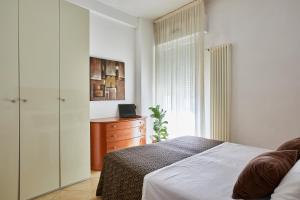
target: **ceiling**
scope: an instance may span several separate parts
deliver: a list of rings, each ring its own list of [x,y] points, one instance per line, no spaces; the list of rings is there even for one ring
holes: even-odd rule
[[[130,15],[137,17],[141,17],[145,18],[154,19],[164,15],[188,3],[194,1],[192,0],[96,0],[98,1],[109,6],[122,11]]]

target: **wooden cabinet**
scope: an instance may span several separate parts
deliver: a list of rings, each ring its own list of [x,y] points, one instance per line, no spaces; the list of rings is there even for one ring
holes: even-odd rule
[[[103,159],[106,153],[115,151],[130,147],[142,145],[146,143],[146,122],[144,117],[139,117],[137,118],[114,118],[96,119],[91,121],[91,131],[90,135],[91,139],[91,166],[92,170],[102,170],[103,164]]]

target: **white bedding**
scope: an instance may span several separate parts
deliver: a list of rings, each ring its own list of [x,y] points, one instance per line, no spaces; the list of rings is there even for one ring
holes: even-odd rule
[[[224,143],[204,152],[175,163],[171,165],[155,171],[145,176],[143,187],[143,200],[231,200],[231,198],[233,187],[240,173],[250,160],[260,154],[270,150],[231,143]]]

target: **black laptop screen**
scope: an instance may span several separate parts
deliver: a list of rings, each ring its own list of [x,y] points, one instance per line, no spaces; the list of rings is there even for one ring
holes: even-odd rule
[[[136,108],[135,104],[120,104],[118,105],[119,109],[119,114],[121,118],[131,117],[135,117],[136,115]]]

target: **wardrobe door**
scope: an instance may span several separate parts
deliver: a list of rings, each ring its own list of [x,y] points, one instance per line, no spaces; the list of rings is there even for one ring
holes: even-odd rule
[[[20,50],[20,148],[20,193],[21,199],[28,199],[50,191],[59,188],[59,85],[59,0],[19,0],[20,6],[19,18]]]
[[[0,0],[0,25],[1,29],[0,34],[0,178],[0,199],[14,200],[18,200],[18,176],[19,154],[19,122],[18,83],[18,0]]]
[[[90,177],[90,150],[89,115],[89,11],[62,0],[61,3],[61,19],[60,28],[61,32],[60,81],[60,97],[61,101],[60,106],[60,122],[61,166],[61,186],[65,186]]]

